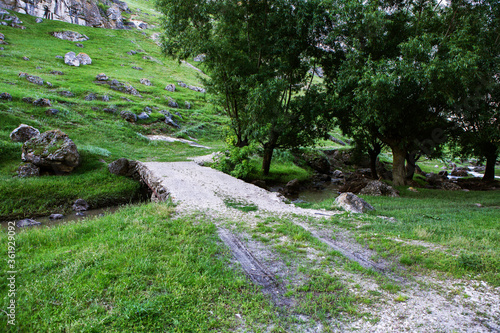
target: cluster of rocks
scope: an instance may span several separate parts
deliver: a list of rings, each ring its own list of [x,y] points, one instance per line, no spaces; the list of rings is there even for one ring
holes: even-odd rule
[[[78,32],[70,31],[56,31],[58,32],[53,32],[52,35],[53,36],[60,39],[75,42],[81,42],[89,40],[89,37]]]
[[[72,206],[73,211],[76,211],[75,215],[80,216],[85,216],[84,212],[88,210],[89,209],[89,205],[85,200],[80,198],[80,199],[75,200],[75,201]],[[30,227],[40,225],[43,223],[37,221],[33,219],[28,218],[26,219],[20,220],[16,222],[16,226],[19,228]],[[50,221],[51,220],[60,220],[64,218],[64,214],[54,213],[49,216]]]
[[[106,74],[102,73],[101,73],[96,76],[96,82],[94,83],[103,84],[107,84],[112,89],[120,92],[125,93],[142,98],[142,95],[131,85],[122,83],[115,79],[111,80],[110,81]]]
[[[28,74],[29,73],[20,72],[18,75],[19,78],[26,78],[27,81],[34,84],[38,85],[42,85],[44,84],[44,80],[41,78],[40,77]],[[52,83],[51,83],[47,81],[45,84],[50,87],[52,87]]]
[[[13,142],[23,142],[21,160],[26,163],[20,166],[17,172],[19,177],[39,176],[42,172],[47,172],[53,174],[64,174],[69,173],[80,164],[80,157],[76,145],[66,134],[59,130],[53,130],[42,133],[37,129],[31,126],[23,124],[11,132],[10,137]]]
[[[2,8],[0,8],[0,25],[6,26],[10,26],[14,28],[25,29],[27,28],[23,26],[22,27],[23,22],[15,15],[9,13],[9,12]],[[11,8],[6,8],[9,9]]]
[[[181,87],[187,88],[194,91],[204,93],[206,92],[206,89],[200,87],[189,85],[181,81],[178,81],[178,85]]]

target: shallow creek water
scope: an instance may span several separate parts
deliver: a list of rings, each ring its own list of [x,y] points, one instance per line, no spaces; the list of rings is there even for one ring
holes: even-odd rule
[[[90,218],[107,215],[107,214],[111,214],[117,211],[121,206],[113,206],[104,208],[87,210],[88,211],[82,212],[86,215],[82,216],[76,215],[76,212],[73,212],[64,216],[62,219],[53,220],[48,217],[49,216],[33,218],[32,219],[41,223],[42,224],[34,227],[48,227],[66,223],[74,221],[81,221],[85,219]],[[1,228],[7,228],[10,221],[0,221]]]

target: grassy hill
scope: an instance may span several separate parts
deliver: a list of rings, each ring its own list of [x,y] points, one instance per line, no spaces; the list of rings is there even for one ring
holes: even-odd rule
[[[121,157],[140,160],[170,161],[207,153],[206,149],[194,148],[178,143],[150,142],[144,135],[161,133],[173,136],[186,138],[191,137],[206,145],[217,148],[221,145],[220,127],[226,123],[226,118],[208,104],[205,94],[181,87],[177,83],[181,81],[189,85],[202,86],[202,74],[185,64],[163,57],[160,48],[152,38],[158,33],[159,14],[150,8],[151,4],[140,1],[130,1],[131,12],[128,19],[146,21],[152,29],[140,30],[109,30],[73,25],[62,22],[45,20],[40,24],[35,23],[36,17],[15,13],[23,22],[26,30],[0,25],[0,30],[8,44],[0,52],[1,66],[0,93],[6,92],[12,95],[12,101],[0,100],[0,190],[2,202],[6,203],[0,209],[0,218],[28,216],[48,213],[57,208],[65,207],[80,196],[96,206],[131,200],[139,186],[131,181],[109,175],[105,164]],[[72,174],[64,177],[48,176],[32,179],[14,179],[15,171],[21,164],[21,143],[11,143],[9,133],[22,123],[36,127],[42,132],[53,129],[61,129],[75,142],[82,157],[82,165]],[[96,83],[96,76],[104,72],[108,77],[133,86],[143,97],[135,96],[110,89],[109,85]],[[67,65],[58,56],[63,56],[69,51],[87,53],[92,59],[92,65],[76,67]],[[77,43],[52,37],[52,31],[75,31],[88,36],[89,40],[82,42],[84,48],[76,47]],[[129,123],[120,117],[120,111],[130,111],[139,114],[147,107],[152,108],[150,119]],[[52,107],[60,111],[55,115],[46,115],[47,107],[37,107],[22,100],[27,97],[34,99],[49,98]],[[161,110],[168,110],[180,125],[180,129],[167,125],[162,119]],[[20,71],[44,79],[44,85],[35,85],[19,75]],[[168,108],[168,98],[174,99],[180,108]],[[176,92],[169,92],[164,89],[169,84],[176,84]],[[97,99],[88,102],[85,98],[90,94],[97,94]],[[140,83],[140,79],[148,79],[153,85],[147,86]],[[68,98],[60,94],[67,90],[74,95]],[[104,95],[110,97],[108,102],[101,101]],[[116,112],[104,112],[105,107]],[[185,105],[185,101],[191,105],[190,110]],[[63,75],[51,74],[62,71]]]

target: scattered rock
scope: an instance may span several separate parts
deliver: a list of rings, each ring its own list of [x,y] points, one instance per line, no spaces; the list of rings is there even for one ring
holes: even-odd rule
[[[25,124],[21,124],[20,126],[13,130],[10,134],[10,139],[14,142],[21,142],[23,143],[34,137],[39,135],[40,131],[37,129],[31,126]]]
[[[48,109],[45,113],[50,116],[57,115],[55,114],[59,113],[59,110],[54,108],[50,108],[52,109]]]
[[[188,85],[188,87],[187,88],[194,91],[204,93],[206,92],[206,89],[200,87]]]
[[[377,196],[382,196],[399,197],[399,194],[397,190],[383,182],[376,180],[368,183],[360,192],[360,194],[366,195]]]
[[[103,111],[109,113],[116,113],[117,111],[117,109],[113,108],[104,108]]]
[[[54,220],[63,219],[64,217],[64,215],[60,214],[51,214],[49,217],[49,219]]]
[[[335,203],[337,206],[341,207],[345,210],[354,213],[364,213],[368,211],[374,210],[373,206],[372,206],[362,199],[350,192],[346,192],[348,193],[343,193],[336,198]]]
[[[129,122],[136,122],[137,120],[137,115],[130,111],[122,111],[120,114],[120,116],[124,119]]]
[[[33,105],[43,107],[50,107],[51,105],[51,103],[49,99],[44,98],[40,98],[33,101]]]
[[[133,66],[132,69],[141,70],[143,70],[143,68],[137,66]]]
[[[129,160],[125,158],[119,158],[121,159],[116,160],[108,165],[108,169],[110,173],[117,175],[119,175],[129,177],[133,177],[136,172],[137,174],[137,162],[135,161]]]
[[[40,168],[35,165],[31,163],[26,163],[22,165],[16,170],[16,172],[19,178],[21,178],[36,177],[40,175]]]
[[[24,97],[23,96],[22,101],[29,104],[32,104],[34,100],[32,97]]]
[[[57,75],[63,75],[65,74],[61,71],[54,70],[50,72],[50,74]]]
[[[145,120],[149,118],[149,115],[145,112],[140,113],[137,117],[140,120]]]
[[[59,55],[55,56],[56,59],[64,59],[64,57]]]
[[[75,46],[77,47],[84,48],[84,45],[80,43],[76,43]]]
[[[179,129],[182,127],[176,123],[172,118],[172,116],[169,112],[167,116],[165,113],[165,123],[168,125],[175,127]]]
[[[5,38],[4,34],[0,33],[0,40],[5,40]]]
[[[165,91],[166,90],[170,92],[175,92],[175,84],[169,84],[165,87]]]
[[[143,22],[141,23],[137,26],[141,29],[147,29],[147,24]]]
[[[133,55],[137,54],[137,52],[133,50],[131,50],[126,53],[129,55]]]
[[[105,73],[99,73],[98,75],[97,73],[96,80],[99,81],[107,81],[109,79]]]
[[[457,184],[452,182],[445,181],[447,182],[442,182],[441,187],[443,190],[452,191],[458,191],[463,189]]]
[[[88,210],[89,206],[87,202],[83,199],[77,199],[74,203],[72,207],[74,211],[79,212]]]
[[[38,23],[42,23],[43,21],[43,19],[41,18],[36,18],[35,22]]]
[[[36,136],[25,142],[22,147],[22,154],[21,159],[25,162],[29,162],[34,164],[44,170],[57,174],[68,173],[80,164],[80,156],[74,143],[66,134],[59,130],[52,130]]]
[[[71,31],[63,31],[61,32],[53,32],[52,35],[57,38],[74,42],[81,42],[90,39],[86,36],[77,32]]]
[[[86,214],[82,212],[77,212],[76,211],[75,216],[80,216],[81,217],[86,216]]]
[[[147,106],[143,109],[146,113],[150,114],[152,111],[153,110],[149,107]]]
[[[23,57],[22,59],[26,61],[29,61],[30,59],[28,57],[24,56]]]
[[[110,98],[108,95],[104,95],[103,97],[102,95],[102,101],[107,102],[111,99]]]
[[[293,179],[286,184],[284,189],[283,190],[285,194],[289,195],[298,193],[300,188],[300,181],[297,179]]]
[[[64,59],[65,64],[72,66],[76,66],[77,67],[81,65],[89,65],[92,63],[92,59],[85,53],[80,53],[77,55],[73,51],[66,53]]]
[[[90,93],[85,97],[85,101],[93,101],[97,99],[99,97],[94,93]]]
[[[76,57],[76,58],[80,63],[80,65],[88,65],[92,64],[92,59],[85,53],[79,53]]]
[[[41,223],[35,220],[31,219],[22,219],[24,220],[17,221],[16,225],[18,228],[29,227],[39,225],[41,225]]]
[[[109,82],[107,82],[110,86],[111,89],[125,93],[140,97],[142,97],[141,95],[133,86],[124,84],[115,79],[114,79]]]
[[[3,100],[12,101],[12,97],[9,93],[3,92],[5,93],[1,93],[0,96],[0,100]]]
[[[74,94],[72,92],[68,91],[59,91],[58,94],[65,97],[74,97]]]
[[[29,82],[35,84],[39,85],[43,85],[43,79],[39,78],[41,77],[31,75],[27,75],[26,78]]]
[[[168,101],[167,105],[172,108],[177,108],[179,107],[177,102],[173,99],[170,97],[168,97]]]
[[[143,84],[147,86],[151,86],[152,85],[150,81],[150,80],[143,78],[144,79],[140,79],[140,83]]]
[[[191,109],[191,104],[187,101],[185,101],[185,108],[187,109]]]

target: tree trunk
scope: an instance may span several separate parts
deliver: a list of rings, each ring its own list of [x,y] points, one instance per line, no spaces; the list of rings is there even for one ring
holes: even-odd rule
[[[406,151],[397,146],[391,146],[393,157],[393,182],[394,186],[402,186],[406,185],[406,174],[405,165],[406,155]]]
[[[495,150],[495,152],[487,155],[486,158],[486,167],[484,175],[482,179],[484,181],[491,181],[495,179],[495,166],[498,155]]]
[[[262,170],[264,175],[268,175],[269,174],[271,162],[274,150],[274,145],[269,144],[265,144],[264,149],[264,154],[263,159]]]
[[[407,153],[406,156],[406,169],[405,167],[406,175],[406,179],[409,180],[413,180],[414,175],[416,167],[416,162],[420,156],[418,157],[416,157],[416,153]]]
[[[370,158],[370,166],[372,178],[377,179],[378,179],[377,169],[376,168],[376,164],[377,158],[381,151],[381,145],[377,143],[373,143],[373,149],[371,148],[368,149],[368,153]]]

